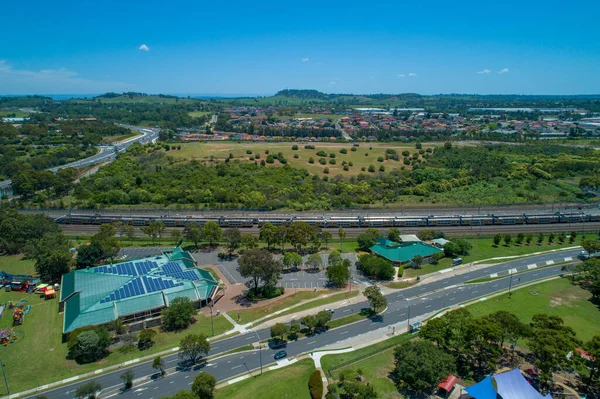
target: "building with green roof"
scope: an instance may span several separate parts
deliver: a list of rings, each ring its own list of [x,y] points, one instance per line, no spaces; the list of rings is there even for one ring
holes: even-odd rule
[[[381,237],[376,245],[370,247],[370,251],[394,263],[406,263],[412,260],[415,256],[419,255],[426,259],[437,253],[444,252],[441,250],[433,246],[424,243],[420,241],[416,242],[405,242],[397,243]]]
[[[218,282],[208,271],[197,268],[195,260],[188,252],[176,248],[158,256],[132,260],[126,262],[82,269],[63,275],[60,296],[60,305],[64,315],[63,334],[68,334],[78,328],[91,325],[102,325],[121,318],[125,324],[139,324],[160,318],[160,313],[176,297],[187,297],[198,307],[205,306],[216,299],[220,290]]]

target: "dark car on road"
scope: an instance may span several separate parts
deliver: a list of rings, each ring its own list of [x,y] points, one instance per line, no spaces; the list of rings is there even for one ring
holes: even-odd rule
[[[287,353],[284,351],[278,351],[274,356],[275,360],[278,360],[287,357]]]
[[[284,340],[277,339],[273,339],[268,342],[268,346],[272,349],[279,349],[284,348],[287,346],[287,342]]]

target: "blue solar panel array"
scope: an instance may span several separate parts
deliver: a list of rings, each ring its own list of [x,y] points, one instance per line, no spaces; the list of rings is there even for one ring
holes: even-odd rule
[[[179,264],[175,262],[170,262],[162,267],[162,272],[157,273],[155,274],[171,277],[188,280],[195,281],[199,279],[198,274],[193,270],[186,270]]]
[[[159,278],[151,278],[144,276],[133,279],[100,301],[101,303],[123,299],[135,296],[180,286],[184,284],[183,282],[173,282],[175,281]]]
[[[99,273],[116,274],[120,275],[137,276],[144,275],[148,273],[153,269],[158,267],[157,263],[152,261],[142,261],[138,262],[127,262],[114,265],[94,267],[94,272]]]
[[[142,278],[147,292],[153,292],[162,290],[175,287],[181,286],[185,283],[181,282],[173,282],[175,281],[159,278],[152,278],[144,276]]]

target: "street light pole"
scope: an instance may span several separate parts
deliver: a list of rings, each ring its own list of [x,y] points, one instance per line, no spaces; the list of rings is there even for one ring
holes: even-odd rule
[[[262,354],[262,343],[260,342],[260,338],[257,332],[254,333],[256,334],[258,341],[259,339],[259,349],[260,367],[260,373],[262,376],[263,371]]]
[[[211,315],[211,320],[212,336],[214,336],[214,329],[213,312],[213,308],[214,304],[211,299],[210,313]]]
[[[0,366],[1,366],[4,379],[7,391],[7,395],[8,393],[10,396],[10,392],[9,388],[5,371],[5,368],[3,363],[0,359]]]

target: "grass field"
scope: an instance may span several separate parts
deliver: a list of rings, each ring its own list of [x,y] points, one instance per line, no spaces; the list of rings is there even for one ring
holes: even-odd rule
[[[26,117],[30,114],[19,110],[14,110],[0,109],[0,118],[7,117],[11,117],[22,118]]]
[[[543,313],[562,317],[566,324],[575,330],[578,338],[587,341],[596,335],[600,335],[600,309],[590,301],[591,295],[588,291],[570,283],[566,278],[562,278],[541,283],[514,291],[510,299],[507,293],[467,307],[477,317],[500,310],[505,310],[518,316],[521,321],[528,323],[533,315]]]
[[[280,300],[275,301],[268,305],[264,306],[260,306],[260,302],[251,308],[244,310],[228,312],[228,313],[234,320],[238,321],[238,313],[239,315],[239,323],[242,324],[248,323],[260,318],[266,316],[278,310],[286,308],[297,304],[305,300],[312,299],[324,294],[323,291],[316,292],[310,291],[303,291],[293,294]]]
[[[322,119],[328,119],[332,121],[340,118],[340,115],[322,114],[304,114],[300,113],[294,115],[293,118],[311,118],[315,120]]]
[[[5,271],[12,274],[22,274],[33,275],[35,274],[34,261],[27,259],[23,259],[23,255],[10,255],[0,256],[0,271]]]
[[[193,159],[209,161],[211,156],[215,161],[223,160],[233,153],[233,159],[250,162],[250,157],[255,157],[258,153],[261,161],[267,158],[266,150],[271,154],[282,153],[292,167],[303,168],[314,174],[322,174],[325,167],[329,168],[329,175],[357,175],[363,167],[368,171],[369,165],[373,165],[377,172],[382,164],[386,171],[403,167],[410,168],[404,165],[400,156],[401,161],[385,160],[385,151],[389,148],[394,149],[400,153],[406,149],[412,154],[416,151],[414,146],[380,143],[362,144],[355,152],[351,151],[352,145],[343,143],[314,143],[315,150],[304,149],[304,144],[297,144],[299,148],[296,152],[291,149],[294,143],[240,143],[228,142],[226,143],[186,143],[181,145],[181,150],[169,152],[170,156],[189,160]],[[347,171],[343,171],[342,161],[354,163]],[[335,154],[335,165],[330,164],[330,152]],[[321,157],[315,154],[321,150],[327,153],[326,157]],[[327,160],[325,166],[319,163],[320,158]],[[347,149],[347,154],[338,153],[341,148]],[[277,161],[271,165],[276,166],[282,165]],[[312,156],[314,163],[308,163]],[[383,161],[379,162],[378,157],[383,157]],[[249,149],[253,154],[246,154]],[[299,158],[294,158],[295,153]]]
[[[195,118],[201,117],[207,115],[212,114],[212,112],[202,111],[191,111],[193,112],[188,112],[188,115]]]
[[[122,141],[136,136],[139,134],[133,132],[128,134],[115,136],[105,136],[101,139],[103,144],[108,144]]]
[[[260,375],[255,376],[234,384],[226,386],[217,390],[215,397],[217,399],[243,399],[250,398],[273,399],[310,399],[310,394],[308,388],[308,381],[311,374],[315,369],[312,359],[304,359],[290,366],[280,369],[272,371],[268,371]]]
[[[33,309],[25,316],[23,325],[15,328],[23,335],[21,339],[5,347],[0,346],[0,357],[4,363],[11,392],[18,392],[66,378],[162,351],[177,346],[182,337],[190,333],[201,333],[211,336],[211,324],[209,319],[201,314],[197,315],[198,321],[185,331],[177,333],[169,333],[159,332],[155,337],[155,345],[144,351],[136,350],[127,354],[114,351],[106,358],[96,363],[80,365],[73,361],[66,359],[67,353],[67,346],[62,341],[62,314],[58,314],[58,299],[46,301],[37,295],[29,295],[16,292],[0,292],[0,303],[6,303],[11,300],[16,301],[26,299]],[[223,317],[214,317],[215,335],[228,330],[233,326]],[[6,309],[0,321],[0,330],[12,327],[12,314],[10,310]],[[0,394],[4,393],[4,385],[0,383]]]

